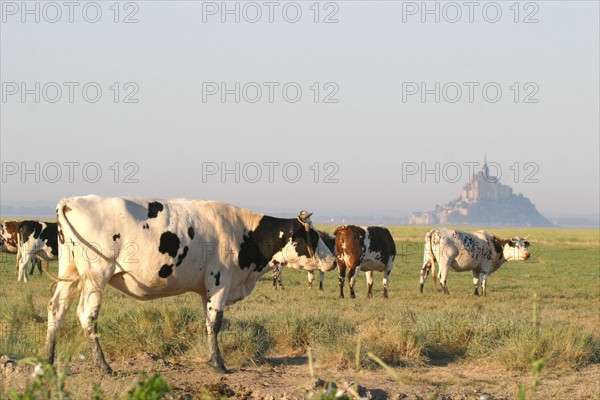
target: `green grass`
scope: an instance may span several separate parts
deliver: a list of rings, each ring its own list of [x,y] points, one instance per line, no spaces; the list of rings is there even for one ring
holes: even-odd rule
[[[545,360],[544,370],[558,371],[575,369],[600,361],[600,236],[597,230],[531,229],[489,229],[493,233],[506,236],[531,234],[530,240],[534,245],[532,258],[526,262],[508,263],[490,277],[487,298],[474,298],[470,273],[451,273],[448,282],[451,295],[446,297],[428,281],[423,295],[418,292],[419,273],[422,263],[422,239],[428,228],[416,227],[391,227],[399,252],[391,278],[389,300],[382,299],[381,274],[375,274],[374,299],[367,299],[364,273],[357,280],[357,299],[338,299],[337,273],[326,274],[325,291],[307,291],[306,272],[285,269],[284,274],[285,291],[273,291],[268,273],[249,297],[225,310],[224,328],[220,337],[221,346],[227,365],[233,368],[267,363],[269,358],[305,356],[310,347],[316,361],[323,365],[354,368],[357,339],[361,340],[359,359],[362,368],[381,368],[367,354],[372,353],[394,368],[477,360],[499,363],[517,371],[530,371],[532,357]],[[108,358],[117,367],[120,359],[144,352],[154,353],[164,357],[179,357],[200,362],[206,357],[206,338],[200,298],[193,294],[145,302],[136,301],[109,287],[105,296],[99,322],[100,340]],[[51,283],[48,277],[35,274],[26,285],[17,284],[13,256],[3,254],[0,265],[0,353],[22,356],[42,356]],[[58,340],[59,356],[82,353],[89,356],[88,342],[81,335],[75,314],[74,303]],[[49,266],[56,273],[56,262]]]

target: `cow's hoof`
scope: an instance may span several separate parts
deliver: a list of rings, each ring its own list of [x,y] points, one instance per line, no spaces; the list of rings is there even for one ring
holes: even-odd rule
[[[101,372],[106,375],[109,376],[115,376],[117,375],[110,366],[106,363],[99,363],[98,366]]]
[[[218,364],[214,365],[213,363],[209,362],[208,361],[208,366],[211,367],[212,370],[218,373],[225,374],[229,374],[230,372],[225,366],[224,364]]]

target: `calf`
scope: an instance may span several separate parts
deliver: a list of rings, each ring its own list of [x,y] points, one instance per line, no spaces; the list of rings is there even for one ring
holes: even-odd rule
[[[368,287],[367,297],[372,298],[373,271],[383,272],[383,297],[388,299],[388,284],[396,253],[396,247],[392,236],[387,228],[377,226],[361,227],[353,225],[339,226],[334,232],[335,238],[336,257],[339,271],[339,278],[340,298],[344,298],[345,273],[347,268],[351,298],[355,298],[354,288],[356,277],[361,270],[366,272]]]
[[[335,238],[328,233],[324,231],[318,230],[318,234],[330,251],[335,255]],[[278,267],[273,270],[273,289],[281,288],[283,291],[282,272],[282,267]],[[314,271],[307,271],[308,283],[308,289],[311,290],[314,279]],[[324,272],[319,271],[319,290],[324,291]]]
[[[29,220],[21,222],[18,226],[17,230],[19,250],[18,259],[18,282],[27,282],[26,266],[29,262],[38,257],[46,262],[58,259],[57,228],[57,223],[50,223]]]
[[[484,231],[478,231],[473,233],[441,228],[434,228],[427,233],[425,237],[424,263],[420,273],[420,291],[423,292],[424,283],[431,270],[435,285],[435,261],[439,263],[439,280],[444,293],[449,294],[447,286],[447,276],[450,269],[457,272],[472,271],[475,288],[474,294],[479,295],[479,286],[481,282],[482,293],[485,297],[488,275],[496,271],[507,261],[521,261],[526,260],[531,256],[527,249],[530,243],[521,238],[517,237],[509,239],[503,239]]]

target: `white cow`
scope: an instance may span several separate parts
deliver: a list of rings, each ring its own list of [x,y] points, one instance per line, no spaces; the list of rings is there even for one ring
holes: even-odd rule
[[[526,260],[531,256],[527,249],[530,243],[521,238],[503,239],[495,236],[485,231],[479,231],[472,233],[441,228],[434,228],[427,233],[425,237],[424,261],[420,276],[420,291],[423,292],[424,283],[431,269],[433,279],[435,283],[435,261],[439,263],[439,276],[440,284],[445,294],[449,294],[447,287],[447,276],[450,269],[459,272],[472,270],[475,289],[474,294],[479,295],[478,289],[481,282],[482,295],[486,295],[487,276],[501,267],[504,262],[513,260],[520,261]]]
[[[106,372],[112,371],[105,359],[96,334],[96,323],[100,310],[103,292],[107,284],[139,300],[146,300],[192,292],[198,293],[202,299],[208,336],[209,364],[218,370],[227,372],[216,339],[222,324],[224,307],[245,298],[251,293],[258,279],[277,264],[285,263],[299,269],[328,271],[334,268],[334,257],[319,237],[310,220],[310,214],[303,212],[295,219],[283,219],[266,216],[220,202],[182,199],[164,200],[137,198],[108,198],[91,195],[64,199],[57,205],[59,249],[59,284],[49,304],[46,356],[53,362],[57,332],[73,299],[73,291],[79,286],[81,292],[77,313],[82,327],[91,340],[94,357],[99,367]]]

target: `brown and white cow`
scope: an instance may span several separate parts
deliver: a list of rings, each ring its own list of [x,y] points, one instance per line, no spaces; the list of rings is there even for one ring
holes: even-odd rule
[[[18,241],[17,232],[20,221],[4,221],[1,225],[0,234],[1,251],[12,254],[17,254],[18,250]]]
[[[506,261],[523,261],[529,258],[530,254],[527,248],[530,243],[521,238],[517,237],[509,239],[503,239],[484,231],[479,231],[471,233],[443,228],[435,228],[426,233],[424,248],[424,262],[420,274],[420,291],[423,292],[424,283],[431,270],[435,286],[435,261],[439,264],[439,277],[440,284],[445,294],[449,294],[447,286],[447,276],[450,269],[457,272],[472,271],[475,288],[474,294],[479,295],[478,289],[481,282],[482,293],[485,297],[488,276],[499,269]]]
[[[353,225],[345,225],[337,228],[334,232],[335,237],[336,259],[338,265],[339,277],[340,298],[344,298],[345,273],[347,268],[351,298],[355,298],[354,287],[357,275],[361,270],[366,272],[368,287],[367,297],[372,298],[373,271],[383,272],[383,297],[388,298],[388,284],[396,253],[396,247],[392,236],[387,228],[378,226],[361,227]]]
[[[79,287],[81,292],[77,314],[86,335],[90,338],[95,361],[103,371],[111,372],[99,344],[96,327],[104,290],[108,284],[140,301],[193,292],[201,296],[206,322],[208,341],[209,364],[220,371],[226,371],[216,337],[222,327],[224,307],[243,299],[252,292],[259,278],[277,265],[284,263],[292,268],[327,271],[334,268],[334,257],[319,237],[306,211],[292,219],[275,218],[236,207],[222,202],[179,199],[165,200],[145,198],[110,198],[91,195],[64,199],[57,206],[59,230],[59,282],[48,307],[48,329],[46,339],[46,357],[53,362],[57,332],[72,302],[74,290]]]
[[[16,269],[18,274],[19,263],[20,257],[18,241],[18,227],[21,221],[4,221],[0,226],[0,252],[11,254],[16,254]],[[29,274],[32,275],[36,265],[38,267],[40,274],[42,273],[41,260],[37,257],[31,258],[31,269]]]
[[[26,267],[29,262],[33,262],[36,258],[47,262],[58,259],[57,227],[57,223],[45,222],[27,220],[19,223],[17,230],[19,250],[17,258],[18,266],[18,281],[26,283],[27,279]]]
[[[324,231],[318,230],[318,234],[330,251],[335,255],[335,237]],[[284,287],[282,279],[283,265],[278,267],[273,270],[273,289],[277,289],[278,287],[283,290]],[[308,285],[308,289],[311,291],[314,280],[314,271],[307,271]],[[324,291],[324,279],[325,273],[319,270],[319,290]]]

